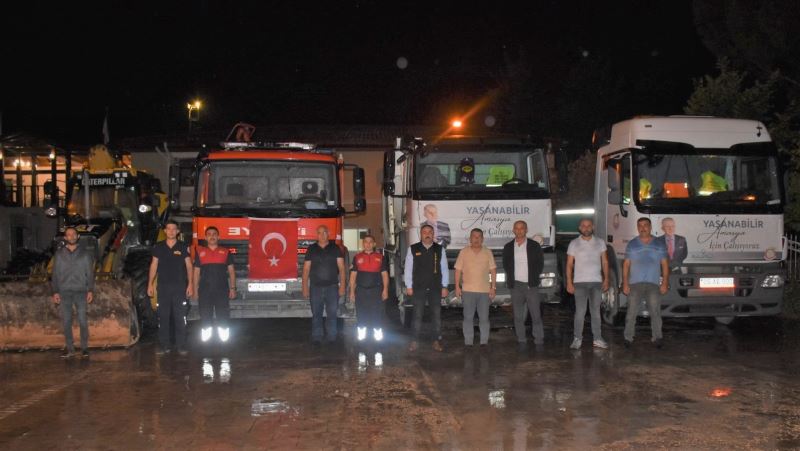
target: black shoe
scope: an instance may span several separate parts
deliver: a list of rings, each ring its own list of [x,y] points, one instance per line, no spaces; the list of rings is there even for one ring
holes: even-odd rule
[[[630,349],[633,343],[633,341],[629,340],[625,339],[627,340],[624,340],[624,345],[626,349]]]
[[[68,359],[72,358],[75,355],[73,351],[67,350],[63,352],[62,353],[60,357],[63,359]]]
[[[87,349],[83,349],[81,353],[81,357],[84,358],[89,358],[89,351]]]
[[[662,349],[663,347],[663,339],[657,339],[653,341],[657,349]]]

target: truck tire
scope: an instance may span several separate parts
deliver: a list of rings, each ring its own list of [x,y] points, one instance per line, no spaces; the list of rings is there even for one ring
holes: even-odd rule
[[[143,330],[154,330],[158,328],[158,322],[156,310],[152,307],[151,300],[147,293],[148,277],[149,267],[151,259],[151,252],[148,250],[129,253],[126,258],[124,272],[125,276],[131,279],[133,300],[133,303],[136,308],[137,314]]]
[[[620,321],[619,306],[619,291],[615,273],[611,272],[609,279],[609,288],[607,292],[602,294],[601,309],[601,317],[604,323],[609,326],[618,326]]]

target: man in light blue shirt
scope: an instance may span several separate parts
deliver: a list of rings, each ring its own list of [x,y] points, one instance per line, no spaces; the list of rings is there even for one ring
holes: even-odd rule
[[[663,241],[657,240],[651,235],[652,227],[650,218],[642,217],[637,222],[638,236],[630,241],[627,246],[623,266],[623,293],[628,296],[628,302],[624,335],[626,347],[630,347],[633,342],[636,322],[641,300],[646,300],[650,317],[652,340],[658,348],[662,348],[662,326],[660,300],[662,295],[667,293],[669,277],[668,256]]]

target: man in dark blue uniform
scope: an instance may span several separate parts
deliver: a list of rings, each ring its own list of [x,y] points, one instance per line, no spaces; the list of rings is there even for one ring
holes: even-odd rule
[[[388,298],[388,284],[389,280],[387,260],[382,253],[375,252],[375,240],[373,236],[367,235],[362,239],[363,251],[354,256],[350,274],[350,299],[355,301],[357,316],[357,338],[359,342],[365,340],[370,329],[372,330],[373,340],[379,343],[383,338],[383,333],[381,321],[383,304]]]
[[[206,342],[212,337],[215,315],[218,337],[223,342],[227,342],[230,334],[229,323],[230,311],[229,300],[234,299],[236,295],[235,274],[233,256],[228,249],[219,247],[219,230],[212,226],[205,230],[206,246],[197,246],[195,254],[194,273],[194,292],[198,300],[202,327],[201,332],[201,341]]]

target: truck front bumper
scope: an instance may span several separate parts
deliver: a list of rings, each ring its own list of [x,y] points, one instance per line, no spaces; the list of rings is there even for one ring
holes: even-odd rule
[[[785,272],[776,265],[757,272],[737,273],[718,272],[714,273],[701,272],[670,273],[670,290],[661,298],[661,317],[713,317],[772,316],[781,314],[784,294]],[[725,287],[701,287],[701,280],[719,283]]]
[[[312,314],[309,300],[302,297],[302,284],[301,280],[275,281],[266,281],[242,279],[237,279],[237,298],[230,301],[230,318],[310,318]],[[345,296],[340,296],[339,301],[338,318],[355,318],[355,308],[347,302]],[[200,319],[198,302],[192,299],[186,319],[192,321]]]

